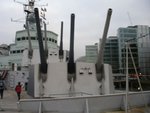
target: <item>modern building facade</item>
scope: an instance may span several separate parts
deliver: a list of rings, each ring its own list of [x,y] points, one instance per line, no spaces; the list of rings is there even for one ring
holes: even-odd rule
[[[148,26],[144,25],[139,25],[135,26],[131,26],[124,28],[119,28],[117,32],[119,49],[119,63],[120,71],[124,73],[125,71],[125,66],[126,62],[125,57],[126,57],[125,52],[126,52],[125,49],[126,44],[128,43],[132,52],[131,52],[133,56],[134,61],[136,66],[137,71],[143,75],[150,75],[150,28]],[[135,70],[133,66],[133,61],[131,60],[131,56],[129,52],[129,56],[129,72],[130,74],[134,74],[135,72]]]
[[[103,57],[104,63],[109,64],[113,67],[112,68],[113,73],[119,73],[119,62],[118,58],[119,60],[118,49],[118,40],[117,36],[110,36],[109,38],[108,36],[104,49],[104,59]],[[99,46],[100,44],[96,44],[94,45],[87,45],[86,48],[86,60],[87,62],[96,63],[98,57],[97,54],[98,56]],[[101,43],[101,39],[100,42]]]
[[[128,68],[130,70],[128,70],[130,74],[135,74],[135,69],[133,65],[133,63],[135,63],[137,71],[143,75],[150,75],[150,27],[146,25],[135,25],[137,26],[120,27],[117,31],[117,36],[112,36],[108,37],[105,45],[104,54],[104,63],[106,63],[112,65],[113,73],[125,73],[126,69],[126,45],[128,44],[132,52],[130,53],[128,49],[128,63],[129,61]],[[89,45],[87,46],[86,47],[86,61],[95,63],[97,60],[98,46],[94,45]],[[134,61],[131,59],[131,55],[132,54]]]
[[[87,45],[86,48],[85,53],[86,51],[86,61],[92,63],[96,63],[97,59],[98,51],[98,44],[97,43],[94,45]]]
[[[118,41],[119,55],[119,67],[120,73],[125,73],[126,71],[126,47],[128,43],[131,49],[132,49],[132,53],[134,57],[134,59],[137,59],[138,57],[137,50],[136,52],[137,48],[137,39],[136,41],[137,33],[137,29],[131,26],[130,28],[130,26],[126,28],[119,28],[117,32]],[[131,59],[131,57],[127,57],[129,58],[128,62],[129,60],[129,65],[128,69],[130,70],[129,73],[130,73],[134,72],[135,74],[134,70],[133,63]],[[136,60],[136,67],[138,67],[138,60]],[[129,53],[128,51],[128,56],[130,56]]]
[[[112,68],[113,73],[119,73],[119,62],[118,58],[119,60],[118,49],[118,38],[115,36],[112,36],[108,37],[105,45],[104,52],[104,63],[109,64],[113,67]]]
[[[150,75],[150,27],[145,25],[139,25],[134,27],[137,29],[137,37],[138,51],[139,61],[138,61],[139,63],[140,73],[144,75]]]

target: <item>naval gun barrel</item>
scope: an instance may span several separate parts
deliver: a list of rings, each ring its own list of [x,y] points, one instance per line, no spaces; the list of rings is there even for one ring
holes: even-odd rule
[[[100,45],[100,49],[99,49],[97,61],[96,66],[96,72],[98,73],[102,73],[102,67],[103,61],[104,49],[107,37],[107,35],[109,27],[111,17],[112,13],[112,9],[110,9],[112,8],[108,9],[107,16],[104,29],[103,34],[103,35]],[[100,80],[101,77],[98,76],[98,80]]]
[[[69,54],[68,69],[68,81],[71,81],[72,77],[75,82],[76,77],[75,74],[75,70],[74,55],[74,34],[75,20],[75,14],[71,14],[71,19],[70,34],[70,49]]]
[[[47,27],[46,22],[42,23],[44,24],[44,28],[45,40],[45,54],[47,59],[48,57],[48,48],[47,39],[48,41],[47,34],[47,29],[46,25]]]
[[[60,39],[60,43],[59,54],[59,58],[62,59],[63,59],[63,20],[61,23],[61,30]]]
[[[37,33],[38,41],[39,45],[40,59],[41,60],[40,71],[41,72],[45,74],[47,73],[47,67],[46,56],[43,45],[42,36],[40,22],[39,13],[38,8],[35,8],[34,10],[36,23]]]
[[[26,26],[25,29],[27,30],[28,40],[29,45],[28,54],[28,58],[31,59],[32,59],[33,53],[32,45],[31,40],[30,32],[29,27],[29,18],[28,20],[29,16],[29,13],[27,12],[26,22]]]

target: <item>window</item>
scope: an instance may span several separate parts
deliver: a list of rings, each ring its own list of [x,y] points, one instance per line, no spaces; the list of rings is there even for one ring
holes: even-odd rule
[[[35,37],[31,37],[31,40],[35,40]]]
[[[16,52],[15,50],[11,52],[13,52],[14,55]]]
[[[20,50],[17,50],[17,53],[20,53]]]
[[[25,40],[25,37],[22,37],[22,40]]]
[[[21,70],[21,66],[18,66],[17,69],[19,72]]]
[[[18,38],[17,37],[17,41],[20,41],[22,39]]]

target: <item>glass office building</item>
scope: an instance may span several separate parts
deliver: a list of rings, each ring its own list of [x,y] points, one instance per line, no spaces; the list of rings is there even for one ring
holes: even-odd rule
[[[113,67],[112,68],[113,73],[119,73],[119,65],[118,56],[119,58],[118,51],[118,38],[115,36],[111,36],[108,38],[107,39],[104,49],[104,63],[109,64]],[[97,44],[93,45],[87,45],[86,48],[86,60],[87,62],[96,63],[97,59],[98,52],[99,48],[99,45]],[[101,43],[101,40],[100,41]]]
[[[126,28],[119,28],[117,32],[118,39],[119,55],[119,69],[121,73],[125,73],[126,65],[126,48],[125,50],[127,42],[130,46],[132,43],[132,47],[131,50],[132,48],[132,53],[134,57],[134,59],[135,59],[139,58],[137,57],[137,53],[136,49],[137,45],[136,46],[137,42],[136,38],[137,36],[137,29],[134,28],[130,26]],[[133,63],[131,60],[131,57],[129,57],[129,67],[130,65],[129,70],[130,70],[129,72],[130,74],[131,70],[134,70]],[[136,60],[136,67],[138,67],[138,64]]]
[[[104,48],[104,63],[106,63],[112,65],[113,74],[114,73],[125,73],[126,69],[126,43],[128,43],[130,45],[131,53],[129,51],[128,54],[129,67],[128,65],[129,70],[128,70],[130,74],[135,74],[135,70],[133,64],[133,62],[131,58],[131,55],[132,54],[137,71],[143,75],[150,75],[150,27],[145,25],[139,25],[135,26],[121,27],[117,30],[117,36],[112,36],[108,37]],[[97,61],[98,47],[100,46],[96,45],[89,45],[87,46],[86,47],[86,61],[89,62],[95,63]]]
[[[109,64],[113,67],[112,68],[113,73],[119,73],[119,62],[118,58],[119,60],[118,49],[118,38],[115,36],[112,36],[108,37],[105,45],[104,52],[104,63]]]
[[[98,44],[97,43],[94,45],[87,45],[86,48],[85,53],[86,51],[86,61],[92,63],[96,63],[97,59],[98,51]]]
[[[142,73],[144,75],[150,75],[150,27],[145,25],[137,25],[139,26],[135,26],[137,30],[137,35],[138,47],[139,63],[140,73]]]
[[[150,31],[148,26],[144,25],[138,25],[136,26],[130,26],[126,28],[119,28],[117,32],[118,39],[119,51],[119,63],[120,71],[124,73],[125,71],[125,63],[126,65],[125,56],[126,58],[125,51],[125,45],[127,42],[130,46],[135,63],[136,67],[138,71],[138,73],[141,73],[143,75],[150,75]],[[133,61],[131,60],[131,56],[129,52],[129,72],[130,74],[135,73],[135,70],[133,66]]]

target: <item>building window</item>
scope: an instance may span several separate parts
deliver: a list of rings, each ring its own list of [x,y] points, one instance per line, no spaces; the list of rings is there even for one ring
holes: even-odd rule
[[[31,37],[31,40],[35,40],[35,37]]]
[[[17,52],[15,50],[11,52],[14,54]]]
[[[17,37],[17,41],[20,41],[22,39],[18,38]]]
[[[22,37],[22,40],[25,40],[25,37]]]
[[[17,53],[20,53],[20,50],[17,50]]]

